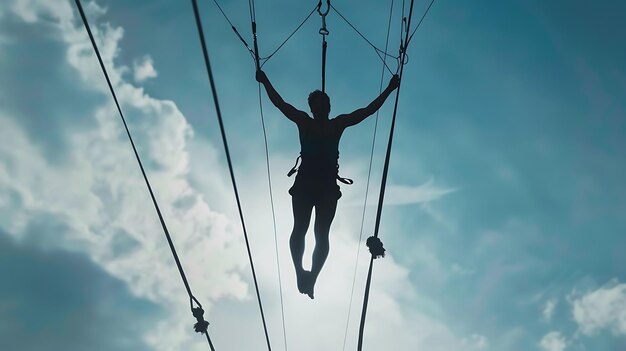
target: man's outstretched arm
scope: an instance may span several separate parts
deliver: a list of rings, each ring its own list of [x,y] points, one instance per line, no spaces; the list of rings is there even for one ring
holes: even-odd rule
[[[266,75],[261,69],[256,72],[256,80],[263,84],[270,100],[286,117],[297,124],[304,120],[309,118],[308,114],[302,111],[297,109],[293,106],[283,100],[283,99],[274,88]]]
[[[398,75],[394,75],[391,79],[388,85],[384,91],[366,107],[358,109],[352,112],[352,113],[340,115],[336,119],[342,123],[346,127],[352,126],[357,124],[361,122],[368,117],[372,115],[381,107],[393,90],[395,90],[399,85],[400,81]]]

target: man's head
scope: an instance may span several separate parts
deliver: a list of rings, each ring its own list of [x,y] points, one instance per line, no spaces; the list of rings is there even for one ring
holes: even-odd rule
[[[310,108],[314,118],[320,117],[327,118],[330,111],[330,100],[327,94],[319,90],[315,90],[309,94],[308,101]]]

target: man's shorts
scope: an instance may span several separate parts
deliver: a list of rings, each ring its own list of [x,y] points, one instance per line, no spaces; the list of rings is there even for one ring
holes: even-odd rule
[[[293,186],[289,190],[289,194],[293,197],[304,197],[311,200],[315,205],[320,203],[335,202],[342,196],[339,185],[337,183],[335,178],[320,179],[319,177],[307,177],[298,172]]]

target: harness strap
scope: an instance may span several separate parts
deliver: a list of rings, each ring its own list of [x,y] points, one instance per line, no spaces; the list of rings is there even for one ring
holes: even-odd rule
[[[290,177],[298,171],[300,162],[301,160],[301,156],[298,156],[294,165],[291,169],[287,174],[288,177]]]
[[[291,176],[299,171],[299,167],[301,163],[302,156],[300,155],[299,155],[296,160],[294,165],[287,174],[288,177],[292,177]],[[351,185],[355,182],[351,179],[342,177],[337,174],[336,179],[340,182],[347,185]],[[337,170],[339,168],[338,164],[337,166]]]
[[[344,178],[338,175],[337,175],[336,179],[342,183],[347,185],[351,185],[355,182],[353,180],[348,178]]]

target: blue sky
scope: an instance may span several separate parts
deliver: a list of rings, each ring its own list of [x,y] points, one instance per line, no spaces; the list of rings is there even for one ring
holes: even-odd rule
[[[413,40],[403,81],[381,235],[390,256],[376,262],[364,349],[553,351],[626,350],[626,185],[626,47],[621,45],[626,5],[618,1],[462,1],[437,1]],[[0,4],[0,193],[0,349],[38,350],[43,344],[56,350],[207,350],[202,338],[194,334],[184,291],[103,78],[72,2],[63,0],[11,0]],[[205,306],[217,350],[260,349],[263,337],[242,237],[190,4],[185,2],[101,0],[84,3],[107,65],[197,297]],[[341,173],[357,182],[344,188],[332,232],[331,251],[313,302],[296,291],[287,243],[291,222],[287,172],[299,152],[296,128],[263,98],[278,223],[278,242],[289,350],[342,349],[356,254],[368,256],[358,239],[374,118],[345,132],[341,146]],[[249,56],[211,1],[199,2],[251,238],[274,350],[283,348],[276,266],[254,66]],[[367,104],[377,94],[382,65],[374,52],[331,11],[329,18],[327,88],[335,115]],[[265,71],[286,100],[305,110],[307,94],[320,86],[320,20],[316,14],[265,67]],[[316,4],[281,0],[256,3],[261,54],[270,53]],[[332,3],[377,45],[383,48],[389,2],[341,2]],[[381,108],[370,195],[377,197],[392,102]],[[356,291],[345,349],[354,348],[367,259],[357,265]],[[251,42],[246,1],[222,1],[222,5],[241,33]],[[400,2],[396,2],[390,47],[396,51]],[[366,208],[365,236],[372,231],[374,210],[372,201]],[[421,15],[428,3],[419,1],[415,12]]]

